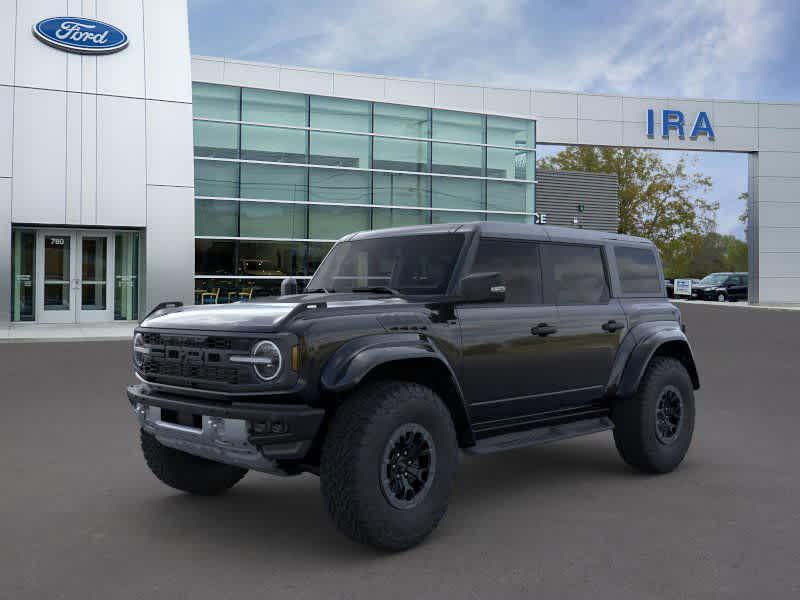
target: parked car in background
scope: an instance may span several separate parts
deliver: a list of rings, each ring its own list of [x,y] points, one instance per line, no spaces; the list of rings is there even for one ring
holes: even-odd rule
[[[742,300],[747,300],[748,294],[748,273],[742,272],[723,272],[719,273],[712,273],[703,278],[700,282],[692,285],[692,299],[719,301],[720,302]]]
[[[674,279],[665,279],[664,281],[667,297],[672,298],[674,298]]]

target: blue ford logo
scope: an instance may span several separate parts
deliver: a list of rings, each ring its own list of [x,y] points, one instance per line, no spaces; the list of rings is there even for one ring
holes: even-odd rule
[[[38,22],[33,28],[34,35],[43,42],[54,47],[65,51],[86,54],[107,54],[121,50],[128,45],[128,36],[121,30],[107,23],[87,18],[73,17],[53,17]]]

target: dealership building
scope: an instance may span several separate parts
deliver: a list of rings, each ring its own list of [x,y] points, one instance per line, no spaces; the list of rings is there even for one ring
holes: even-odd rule
[[[191,56],[186,0],[3,0],[0,4],[0,256],[0,323],[34,324],[134,321],[159,302],[223,303],[276,292],[283,277],[309,278],[335,240],[351,231],[417,224],[493,220],[532,224],[549,223],[614,230],[616,223],[616,179],[603,175],[535,171],[537,144],[571,144],[749,153],[751,302],[771,304],[800,303],[800,105],[740,101],[641,97],[489,87],[477,84],[419,80]]]

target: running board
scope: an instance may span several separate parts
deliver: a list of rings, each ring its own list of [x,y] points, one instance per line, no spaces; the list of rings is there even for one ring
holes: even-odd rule
[[[609,417],[599,417],[586,419],[555,425],[545,426],[514,433],[506,434],[480,440],[475,446],[465,449],[466,453],[479,455],[525,447],[534,446],[613,429],[613,423]]]

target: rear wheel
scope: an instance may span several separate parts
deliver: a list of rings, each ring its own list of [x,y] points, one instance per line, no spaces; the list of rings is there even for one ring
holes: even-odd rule
[[[364,386],[347,398],[332,420],[322,448],[320,475],[322,492],[330,515],[338,528],[351,539],[382,549],[403,550],[420,543],[436,526],[446,511],[457,465],[457,440],[451,417],[441,399],[430,388],[414,383],[395,381],[379,381]]]
[[[185,492],[198,495],[215,495],[223,492],[232,487],[246,475],[247,469],[232,466],[204,459],[163,445],[151,434],[141,430],[141,446],[147,465],[156,477],[166,485]]]
[[[614,436],[616,446],[623,459],[632,466],[643,471],[653,473],[665,473],[674,470],[682,461],[690,445],[694,429],[695,409],[692,382],[683,364],[676,359],[669,357],[656,357],[651,360],[634,397],[617,399],[612,416],[615,425]]]

